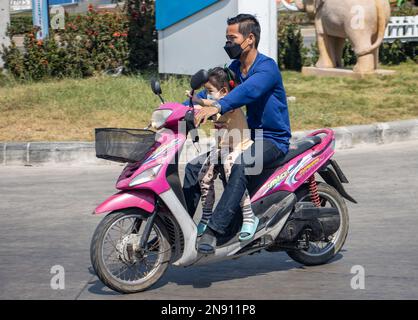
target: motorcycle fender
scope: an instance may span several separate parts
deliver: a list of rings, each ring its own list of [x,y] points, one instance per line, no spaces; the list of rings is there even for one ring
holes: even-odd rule
[[[155,198],[153,193],[149,191],[122,191],[111,196],[102,203],[94,210],[93,214],[100,214],[119,210],[129,208],[138,208],[150,213],[154,212],[155,204]]]
[[[327,166],[320,170],[318,172],[322,178],[323,178],[326,183],[332,186],[346,199],[354,203],[358,202],[348,194],[344,188],[342,183],[339,177],[335,172],[332,167],[330,163]]]

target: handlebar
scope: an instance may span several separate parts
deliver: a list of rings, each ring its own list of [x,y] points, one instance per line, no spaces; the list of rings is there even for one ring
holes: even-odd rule
[[[187,111],[186,115],[185,115],[184,119],[186,123],[186,130],[188,134],[190,132],[192,140],[193,143],[198,142],[199,142],[199,136],[196,129],[195,122],[194,111],[194,107],[192,107],[191,110]]]

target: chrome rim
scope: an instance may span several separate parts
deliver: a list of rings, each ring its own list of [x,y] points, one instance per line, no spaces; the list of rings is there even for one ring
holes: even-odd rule
[[[146,220],[140,216],[133,214],[120,217],[107,229],[102,242],[101,258],[108,274],[115,280],[121,283],[131,285],[141,284],[153,276],[162,262],[163,257],[161,245],[162,234],[158,227],[154,224],[148,240],[148,246],[147,250],[141,250],[139,246],[139,242],[144,231]]]
[[[331,196],[329,194],[318,191],[321,201],[321,207],[332,207],[337,209],[339,213],[340,219],[340,225],[338,230],[331,236],[329,236],[327,240],[317,241],[310,241],[308,250],[302,250],[303,253],[310,256],[319,256],[323,255],[327,253],[334,248],[341,234],[342,228],[342,219],[341,214],[342,210],[335,199]],[[310,193],[299,200],[299,202],[310,201]]]

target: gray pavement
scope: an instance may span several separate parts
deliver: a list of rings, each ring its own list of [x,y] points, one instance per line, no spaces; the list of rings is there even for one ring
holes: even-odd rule
[[[276,299],[418,299],[418,235],[418,140],[374,146],[369,145],[340,151],[335,156],[350,181],[347,191],[360,202],[356,205],[348,203],[350,215],[350,232],[343,250],[332,262],[324,266],[304,267],[293,261],[284,253],[263,253],[215,264],[186,268],[170,267],[162,279],[153,287],[146,292],[130,295],[119,295],[106,288],[92,272],[89,256],[90,239],[101,217],[90,215],[94,207],[115,191],[114,182],[123,167],[117,165],[97,166],[0,167],[0,299]],[[65,290],[52,290],[50,284],[53,275],[50,271],[53,265],[62,265],[65,269]],[[349,284],[353,276],[350,271],[355,264],[365,267],[365,289],[353,290]]]

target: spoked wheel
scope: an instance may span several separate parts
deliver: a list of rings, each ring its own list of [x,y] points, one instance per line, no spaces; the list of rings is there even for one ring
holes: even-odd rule
[[[349,225],[349,219],[347,207],[344,200],[338,192],[330,185],[323,183],[318,183],[318,193],[320,197],[321,207],[332,207],[338,209],[340,220],[340,226],[336,233],[321,241],[310,241],[309,246],[307,250],[290,250],[286,253],[294,260],[308,266],[325,264],[331,259],[340,251],[344,244],[348,233]],[[295,193],[299,202],[306,202],[310,201],[310,197],[309,188],[302,188]]]
[[[96,229],[92,239],[90,252],[92,265],[99,279],[107,286],[112,289],[121,293],[133,293],[145,290],[158,281],[165,271],[168,266],[171,256],[171,248],[167,231],[165,225],[158,216],[155,218],[150,235],[147,240],[147,249],[140,248],[140,240],[145,228],[146,222],[149,215],[140,211],[119,211],[108,214],[100,223]]]

